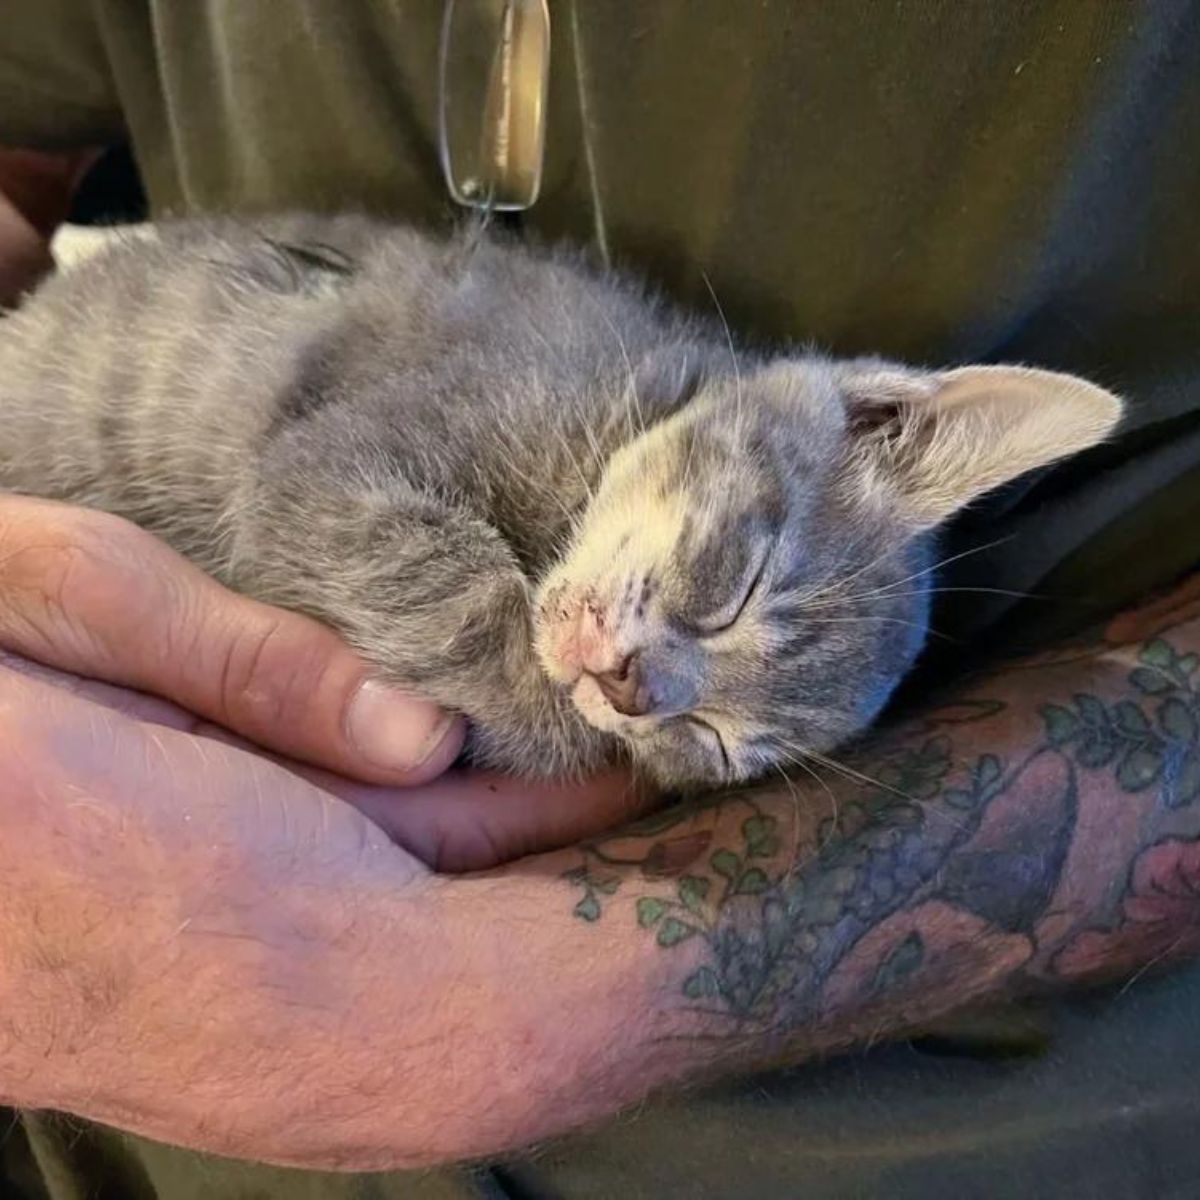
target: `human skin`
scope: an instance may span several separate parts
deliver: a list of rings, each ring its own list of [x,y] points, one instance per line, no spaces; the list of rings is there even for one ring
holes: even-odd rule
[[[303,725],[306,696],[320,711],[321,685],[286,703],[237,708],[237,696],[269,693],[280,660],[252,654],[245,688],[212,687],[230,676],[220,649],[258,608],[200,577],[142,531],[100,515],[22,500],[40,511],[0,524],[0,642],[75,675],[12,660],[0,674],[0,1093],[16,1106],[54,1108],[180,1144],[279,1163],[363,1170],[466,1159],[528,1144],[615,1113],[656,1090],[903,1033],[968,1002],[1037,988],[1130,974],[1195,951],[1200,930],[1200,754],[1194,679],[1200,651],[1200,590],[1122,620],[1106,640],[997,671],[894,729],[881,731],[849,764],[850,773],[760,788],[657,814],[618,834],[600,834],[641,803],[624,781],[601,781],[590,792],[540,795],[483,776],[399,789],[350,784],[316,769],[290,767],[190,716],[183,705],[295,752],[285,728]],[[210,635],[181,657],[147,651],[181,611]],[[340,760],[337,720],[315,720],[316,758]],[[148,691],[168,690],[180,706],[76,676],[116,674]],[[108,601],[152,594],[154,579],[168,582],[132,619]],[[149,594],[130,589],[129,563],[149,563]],[[490,869],[456,877],[431,871],[419,854],[439,865]],[[213,694],[235,698],[218,714]]]

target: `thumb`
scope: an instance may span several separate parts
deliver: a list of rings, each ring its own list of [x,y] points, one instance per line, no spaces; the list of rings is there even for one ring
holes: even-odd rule
[[[335,634],[313,620],[249,600],[226,589],[144,530],[111,515],[23,497],[0,497],[0,647],[58,669],[138,689],[163,697],[264,747],[342,774],[374,783],[413,784],[436,778],[454,759],[462,743],[462,724],[429,702],[396,692],[370,679],[366,665]]]

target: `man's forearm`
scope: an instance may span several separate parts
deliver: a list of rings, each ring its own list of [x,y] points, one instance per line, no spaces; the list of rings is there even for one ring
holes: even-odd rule
[[[1189,600],[1113,624],[1112,632],[1137,642],[1081,648],[998,672],[881,739],[839,768],[806,761],[794,783],[732,794],[708,804],[661,814],[618,836],[517,868],[537,894],[543,937],[556,929],[557,955],[589,965],[594,1001],[566,1017],[582,1041],[589,1009],[621,1015],[613,1046],[589,1048],[597,1087],[572,1093],[573,1106],[600,1114],[673,1080],[815,1054],[920,1027],[971,1001],[1000,998],[1051,985],[1132,975],[1200,950],[1200,622]]]

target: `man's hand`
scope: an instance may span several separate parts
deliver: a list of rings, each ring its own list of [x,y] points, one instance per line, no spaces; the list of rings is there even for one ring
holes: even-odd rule
[[[0,497],[0,648],[62,671],[150,693],[262,746],[361,780],[384,784],[414,784],[434,778],[447,768],[461,746],[461,725],[429,703],[385,689],[369,679],[366,666],[335,635],[309,619],[252,602],[227,591],[149,534],[111,515],[23,497]],[[174,723],[183,717],[158,708],[157,718]],[[113,704],[132,703],[109,692]]]
[[[533,996],[503,944],[479,945],[475,920],[462,920],[420,857],[443,867],[480,867],[594,834],[637,811],[639,800],[625,778],[533,788],[485,775],[438,775],[460,746],[460,725],[428,703],[377,687],[355,655],[316,622],[254,603],[223,589],[147,534],[113,517],[23,498],[0,497],[0,1002],[0,1097],[17,1106],[61,1108],[182,1143],[280,1161],[356,1165],[426,1160],[520,1138],[522,1054],[538,1042],[538,1005],[505,1019],[506,991]],[[491,1126],[462,1099],[451,1078],[478,1097],[477,1082],[499,1076],[512,1080]],[[378,1141],[380,1117],[406,1130]]]
[[[366,665],[331,632],[311,619],[256,603],[223,588],[149,534],[111,515],[11,495],[0,499],[0,649],[9,655],[0,668],[35,675],[131,717],[262,752],[263,747],[324,791],[352,803],[424,862],[440,870],[477,869],[600,832],[635,813],[644,800],[623,775],[608,775],[583,785],[523,784],[500,776],[454,772],[439,779],[462,745],[462,722],[423,700],[383,687],[371,679]]]
[[[0,704],[0,927],[0,1078],[11,1102],[53,1107],[196,1148],[299,1165],[362,1169],[423,1165],[502,1152],[608,1115],[664,1086],[902,1034],[969,1001],[1108,975],[1129,976],[1200,949],[1200,739],[1193,682],[1200,677],[1200,618],[1194,606],[1151,610],[1157,637],[1127,648],[1085,648],[1000,672],[888,733],[821,785],[748,789],[651,817],[626,831],[469,878],[436,878],[351,807],[273,763],[222,742],[139,721],[34,679],[8,676]]]
[[[538,929],[561,885],[440,880],[355,809],[275,763],[224,742],[145,722],[25,673],[0,672],[0,1065],[0,1103],[63,1110],[173,1142],[222,1153],[295,1164],[363,1169],[463,1157],[524,1141],[527,1130],[584,1116],[575,1091],[621,1042],[624,1007],[604,1004],[596,1019],[595,939],[581,939],[577,957]],[[463,803],[483,803],[467,789]]]

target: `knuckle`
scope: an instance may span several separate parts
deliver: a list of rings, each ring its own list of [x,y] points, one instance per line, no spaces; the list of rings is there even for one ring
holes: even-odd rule
[[[328,671],[327,656],[308,639],[296,636],[286,616],[266,618],[239,629],[229,641],[222,658],[218,688],[219,703],[223,712],[235,722],[256,729],[290,729],[304,721]]]
[[[119,554],[119,545],[142,532],[120,518],[97,511],[64,507],[45,513],[32,514],[0,525],[0,595],[30,592],[63,595],[80,575],[95,572]]]
[[[126,582],[130,562],[147,555],[149,536],[121,518],[99,511],[64,507],[38,506],[29,512],[0,524],[0,630],[21,639],[21,635],[77,634],[85,642],[93,639],[86,629],[98,615],[121,611],[131,600]]]

